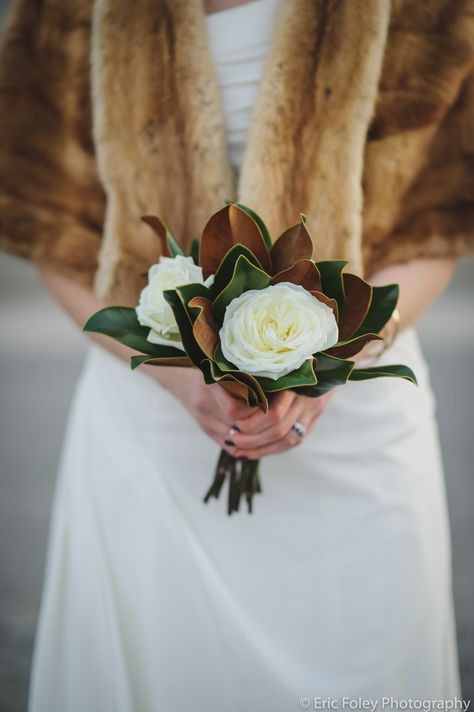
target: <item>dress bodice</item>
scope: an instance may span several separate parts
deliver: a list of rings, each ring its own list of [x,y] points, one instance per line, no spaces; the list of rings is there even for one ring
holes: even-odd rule
[[[272,33],[276,7],[279,0],[253,0],[245,4],[210,14],[206,16],[210,49],[217,75],[222,97],[230,162],[236,170],[240,167],[252,108],[256,97]]]

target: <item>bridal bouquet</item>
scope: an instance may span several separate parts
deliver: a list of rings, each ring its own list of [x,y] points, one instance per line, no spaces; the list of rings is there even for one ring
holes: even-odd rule
[[[132,370],[144,363],[199,368],[207,384],[217,383],[232,395],[266,412],[271,395],[286,388],[308,397],[318,397],[340,384],[386,376],[400,377],[416,383],[415,374],[403,364],[356,369],[352,359],[369,341],[381,339],[379,333],[392,315],[398,299],[398,284],[373,287],[356,275],[344,272],[345,260],[327,260],[316,262],[312,259],[313,245],[302,213],[300,222],[286,230],[273,242],[261,217],[241,203],[229,203],[209,218],[200,240],[193,240],[190,256],[185,256],[166,225],[156,216],[142,216],[161,241],[162,257],[149,269],[147,286],[142,290],[137,308],[109,307],[96,312],[85,324],[84,330],[108,335],[141,353],[131,357]],[[219,496],[224,482],[228,478],[228,514],[238,510],[243,494],[251,513],[253,495],[261,490],[258,460],[238,460],[222,449],[219,457],[214,478],[204,500]]]

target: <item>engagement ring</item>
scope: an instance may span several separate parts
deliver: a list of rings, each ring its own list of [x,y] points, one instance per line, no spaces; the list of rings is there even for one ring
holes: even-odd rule
[[[304,437],[306,430],[305,426],[300,422],[296,420],[294,424],[293,422],[292,428],[300,437]]]

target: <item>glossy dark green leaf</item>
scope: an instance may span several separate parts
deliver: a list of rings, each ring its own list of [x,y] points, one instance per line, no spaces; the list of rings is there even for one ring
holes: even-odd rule
[[[318,269],[321,277],[322,292],[326,295],[336,300],[338,305],[339,313],[341,315],[344,306],[345,300],[342,272],[344,267],[348,262],[344,260],[324,260],[316,263]]]
[[[398,377],[409,381],[417,385],[418,385],[416,377],[412,369],[404,365],[396,364],[392,365],[386,365],[357,369],[353,370],[350,376],[350,380],[355,381],[360,381],[382,377]]]
[[[218,343],[213,360],[207,359],[203,360],[200,366],[207,383],[219,382],[232,380],[236,383],[243,384],[248,390],[248,403],[253,406],[255,405],[261,408],[265,413],[268,407],[268,402],[263,390],[257,380],[250,374],[239,371],[236,367],[225,360]],[[216,354],[218,354],[218,358],[216,361]]]
[[[165,366],[172,366],[189,367],[193,365],[190,359],[181,351],[182,357],[175,357],[164,355],[160,357],[147,355],[132,356],[130,360],[131,368],[133,370],[145,363],[152,365]],[[163,349],[167,349],[167,347],[163,345]]]
[[[355,355],[360,352],[368,342],[382,339],[378,335],[370,333],[364,335],[346,340],[341,340],[333,347],[325,351],[325,353],[341,358],[346,359]]]
[[[193,259],[194,263],[199,266],[199,238],[194,238],[191,243],[190,251],[190,255]]]
[[[272,240],[268,229],[262,218],[253,210],[247,206],[246,206],[241,203],[236,203],[236,205],[246,212],[246,213],[252,217],[257,224],[263,237],[269,251],[271,251],[272,247]]]
[[[399,284],[388,284],[390,285],[372,287],[372,299],[368,313],[357,332],[354,336],[359,336],[366,333],[378,333],[383,328],[390,318],[396,306],[399,295]]]
[[[230,248],[222,260],[214,276],[214,281],[211,288],[212,294],[216,296],[228,285],[232,277],[237,260],[240,255],[245,255],[249,261],[257,267],[262,270],[262,266],[257,258],[250,249],[240,243],[237,243]]]
[[[330,356],[323,353],[318,353],[317,356],[316,376],[318,381],[316,385],[297,389],[297,392],[303,395],[311,397],[318,397],[329,391],[335,387],[346,383],[355,365],[353,361],[349,361]]]
[[[295,388],[303,386],[309,386],[316,385],[317,381],[317,377],[314,368],[314,363],[317,359],[309,359],[304,362],[302,366],[294,371],[276,380],[265,377],[256,377],[265,393],[277,392],[282,390]]]
[[[178,291],[174,289],[163,290],[163,296],[172,309],[180,334],[183,345],[187,355],[196,366],[199,366],[200,361],[206,356],[197,343],[193,334],[192,321],[188,312]]]
[[[129,347],[148,355],[155,355],[159,357],[163,355],[162,349],[169,349],[168,356],[178,356],[184,353],[172,346],[169,347],[151,343],[147,339],[150,329],[139,324],[135,309],[127,307],[107,307],[93,314],[87,321],[83,328],[84,331],[89,332],[100,333],[111,337],[123,344]]]
[[[266,287],[270,284],[270,276],[250,262],[245,255],[240,255],[235,264],[231,280],[228,284],[219,294],[215,300],[213,306],[214,315],[219,325],[222,323],[226,308],[231,301],[246,291],[254,289],[262,289]]]
[[[199,309],[188,307],[189,301],[195,297],[203,297],[207,299],[211,298],[210,290],[204,285],[200,283],[192,283],[174,287],[180,296],[183,303],[192,321],[194,321],[195,317],[199,314]]]

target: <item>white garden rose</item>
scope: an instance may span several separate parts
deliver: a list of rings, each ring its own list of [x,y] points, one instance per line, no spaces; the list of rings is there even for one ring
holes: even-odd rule
[[[226,359],[239,369],[255,376],[267,377],[276,380],[298,368],[315,353],[331,347],[338,342],[338,327],[332,309],[317,299],[301,286],[286,282],[282,282],[260,290],[249,290],[230,302],[226,309],[223,324],[219,332],[222,351]]]
[[[147,340],[153,343],[176,347],[184,351],[179,332],[172,309],[166,301],[163,295],[164,290],[191,283],[202,283],[209,287],[213,280],[213,274],[204,282],[201,267],[195,264],[192,258],[178,255],[174,257],[161,256],[158,263],[153,265],[148,272],[148,284],[141,292],[136,312],[139,323],[150,328]]]

